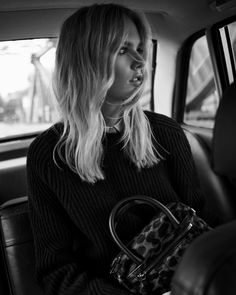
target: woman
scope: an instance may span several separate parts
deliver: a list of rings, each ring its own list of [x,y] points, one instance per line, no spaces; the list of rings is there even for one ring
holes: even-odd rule
[[[48,294],[130,294],[112,280],[109,274],[109,267],[118,250],[111,238],[108,225],[109,214],[116,203],[126,197],[139,194],[152,196],[165,204],[174,201],[181,201],[190,205],[200,212],[203,202],[196,176],[189,146],[182,130],[173,120],[162,115],[143,111],[139,104],[147,77],[148,48],[150,47],[150,29],[144,17],[122,6],[105,4],[81,8],[63,23],[56,54],[55,88],[62,121],[40,135],[30,146],[27,162],[29,205],[36,250],[36,270],[38,280]],[[121,238],[128,241],[143,225],[142,218],[135,212],[124,217],[121,226]]]

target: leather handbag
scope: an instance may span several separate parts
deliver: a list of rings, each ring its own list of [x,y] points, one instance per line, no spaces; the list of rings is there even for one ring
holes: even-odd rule
[[[120,253],[116,256],[111,265],[110,273],[115,279],[132,293],[147,294],[161,294],[171,289],[171,280],[175,270],[185,250],[194,239],[203,233],[212,229],[207,223],[197,216],[195,211],[190,207],[182,203],[171,203],[166,206],[154,199],[146,196],[133,196],[120,201],[113,209],[110,215],[109,222],[109,226],[112,237],[120,249]],[[152,219],[132,241],[126,246],[119,238],[116,231],[117,222],[122,215],[127,213],[128,209],[135,206],[144,204],[149,205],[156,211],[156,215]]]

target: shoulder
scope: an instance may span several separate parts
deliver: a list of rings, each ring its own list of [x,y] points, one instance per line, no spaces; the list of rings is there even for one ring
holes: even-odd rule
[[[36,137],[30,145],[28,150],[27,157],[27,162],[38,163],[46,162],[49,158],[51,159],[52,157],[54,148],[60,137],[62,130],[62,123],[56,123],[46,130],[44,131]]]
[[[146,115],[153,130],[154,131],[157,129],[161,130],[165,130],[182,133],[183,131],[181,127],[178,122],[177,122],[173,119],[165,115],[149,111],[145,111],[145,115]]]
[[[173,154],[179,149],[184,150],[188,150],[189,148],[189,144],[186,137],[184,132],[180,124],[173,119],[164,115],[152,112],[147,111],[149,112],[144,111],[150,123],[154,138],[155,138],[155,142],[157,142],[160,149],[160,146],[166,150],[171,154]]]

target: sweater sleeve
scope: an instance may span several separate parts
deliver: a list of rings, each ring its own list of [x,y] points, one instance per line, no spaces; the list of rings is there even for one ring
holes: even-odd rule
[[[30,217],[34,238],[36,261],[36,276],[39,283],[44,290],[45,294],[52,295],[103,295],[119,295],[126,295],[131,294],[110,281],[108,277],[94,270],[91,265],[88,268],[87,261],[88,261],[84,250],[89,244],[86,237],[80,233],[78,229],[73,223],[58,200],[37,169],[40,164],[36,164],[35,157],[30,151],[27,160],[28,192],[29,198]]]

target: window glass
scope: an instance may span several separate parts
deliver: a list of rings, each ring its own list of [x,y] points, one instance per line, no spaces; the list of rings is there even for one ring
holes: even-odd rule
[[[51,81],[52,73],[54,67],[56,39],[32,39],[26,40],[0,42],[0,138],[21,134],[25,134],[44,129],[57,119],[57,114]]]
[[[214,119],[216,111],[218,106],[219,100],[218,94],[216,90],[214,79],[213,70],[206,39],[206,35],[196,40],[192,48],[190,60],[187,86],[186,107],[185,105],[184,122],[187,124],[191,125],[204,127],[208,127],[212,128],[214,124]]]
[[[220,29],[220,31],[222,42],[224,53],[227,69],[229,81],[230,85],[234,80],[234,76],[236,75],[235,71],[236,43],[236,22],[234,22]]]
[[[228,25],[230,37],[232,47],[233,51],[234,64],[235,64],[236,58],[236,22],[234,22]]]

